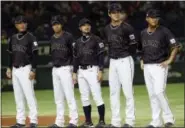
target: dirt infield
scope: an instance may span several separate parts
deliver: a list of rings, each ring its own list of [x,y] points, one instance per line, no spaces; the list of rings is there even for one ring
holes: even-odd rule
[[[45,127],[54,123],[55,121],[55,116],[39,116],[38,118],[39,122],[39,126],[42,127],[46,126]],[[16,122],[16,117],[14,116],[1,116],[1,127],[7,127],[15,124]],[[65,122],[67,123],[69,120],[68,116],[65,116]],[[85,117],[81,116],[79,118],[80,121],[79,122],[84,120],[84,118]],[[29,126],[29,120],[27,117],[26,121],[26,125]]]

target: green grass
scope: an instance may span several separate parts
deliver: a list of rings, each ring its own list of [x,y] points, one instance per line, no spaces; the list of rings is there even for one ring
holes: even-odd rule
[[[176,126],[180,127],[184,126],[184,84],[168,84],[167,87],[167,94],[170,106],[175,117],[176,121]],[[136,115],[136,126],[141,126],[145,125],[149,123],[151,119],[151,113],[148,96],[145,86],[134,86],[135,95]],[[51,90],[45,90],[43,91],[36,91],[36,95],[38,102],[39,111],[39,115],[55,115],[55,105],[53,95],[53,91]],[[2,92],[2,115],[15,115],[15,106],[14,97],[12,92]],[[110,124],[111,114],[109,98],[109,88],[107,87],[103,87],[102,90],[103,98],[105,103],[106,109],[106,122]],[[75,93],[78,106],[78,110],[79,114],[83,116],[83,111],[80,99],[79,89],[75,89]],[[124,124],[125,108],[125,100],[122,92],[121,95],[121,114]],[[92,101],[92,106],[93,104],[92,111],[92,115],[94,118],[93,122],[94,120],[95,124],[98,120],[98,116],[97,109],[93,100]],[[66,104],[66,116],[68,113],[68,108]]]

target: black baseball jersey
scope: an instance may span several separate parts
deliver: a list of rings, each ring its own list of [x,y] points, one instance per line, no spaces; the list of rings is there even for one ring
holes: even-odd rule
[[[109,47],[108,53],[109,51],[109,57],[114,59],[119,58],[123,58],[128,56],[132,54],[129,51],[130,46],[135,44],[137,43],[135,37],[134,30],[132,26],[126,23],[122,23],[118,26],[114,27],[110,24],[107,25],[101,33],[101,35],[104,40],[105,44],[108,44],[108,49]]]
[[[11,59],[9,63],[9,67],[13,66],[16,67],[24,66],[30,64],[32,64],[32,68],[36,68],[36,61],[35,57],[37,54],[37,52],[34,52],[38,50],[38,44],[35,36],[34,36],[29,32],[21,32],[23,33],[18,33],[13,35],[13,36],[9,38],[8,43],[9,43],[8,52],[11,53],[10,56]]]
[[[176,42],[174,35],[170,32],[170,30],[163,26],[159,26],[153,33],[149,33],[147,30],[147,28],[142,31],[141,34],[141,38],[140,49],[142,52],[142,58],[145,64],[148,63],[162,63],[160,62],[165,61],[168,57],[170,53],[170,47],[178,47],[180,44]]]
[[[50,50],[51,53],[50,53],[52,57],[53,66],[57,67],[69,65],[72,65],[73,51],[73,49],[72,45],[74,40],[72,34],[69,33],[65,31],[64,30],[63,34],[62,34],[58,37],[57,37],[54,35],[52,36],[50,41],[51,45]]]
[[[100,70],[103,70],[103,66],[104,56],[103,51],[104,53],[104,46],[103,42],[98,36],[91,34],[90,35],[86,37],[87,36],[82,36],[78,39],[76,41],[73,46],[74,46],[74,60],[75,58],[74,65],[74,72],[76,72],[78,68],[79,65],[83,66],[92,65],[96,65],[100,67]]]

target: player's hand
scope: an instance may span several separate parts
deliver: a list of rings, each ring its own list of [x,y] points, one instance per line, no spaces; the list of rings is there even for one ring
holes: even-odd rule
[[[7,78],[11,79],[12,77],[12,72],[10,68],[7,68],[6,74]]]
[[[30,80],[34,80],[36,75],[36,73],[32,71],[29,73],[29,78]]]
[[[75,73],[72,74],[73,83],[76,84],[77,84],[77,74]]]
[[[99,71],[98,74],[98,80],[100,83],[103,79],[103,75],[102,71]]]
[[[140,67],[143,71],[144,67],[144,64],[142,59],[140,62]]]
[[[168,60],[165,61],[161,63],[160,64],[161,67],[166,68],[171,62]]]

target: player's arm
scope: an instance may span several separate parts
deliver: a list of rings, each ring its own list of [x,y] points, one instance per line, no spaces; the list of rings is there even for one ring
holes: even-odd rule
[[[128,35],[129,41],[129,46],[130,44],[129,51],[133,57],[136,53],[137,45],[138,41],[137,41],[134,29],[132,26],[128,25],[126,29]]]
[[[108,51],[108,43],[106,35],[106,31],[104,27],[103,29],[100,30],[100,38],[102,39],[104,46],[104,50],[107,51]]]
[[[75,41],[73,44],[73,66],[74,70],[73,68],[73,73],[77,73],[77,72],[79,65],[78,57],[77,52],[77,43]]]
[[[31,65],[32,67],[29,78],[31,80],[35,79],[37,65],[38,51],[38,44],[36,38],[37,37],[31,36],[31,42],[32,56]]]
[[[104,64],[105,48],[103,41],[98,37],[97,38],[97,43],[98,41],[97,46],[97,48],[98,52],[97,50],[98,62],[99,69],[98,78],[99,82],[101,82],[103,78],[103,74]]]
[[[165,29],[165,31],[164,29],[167,41],[169,44],[171,48],[170,50],[171,50],[169,58],[165,61],[160,64],[162,67],[165,67],[173,62],[175,59],[180,47],[180,43],[177,42],[174,36],[170,31],[171,30]]]
[[[8,41],[8,50],[7,48],[8,56],[8,67],[6,72],[6,76],[9,78],[11,78],[12,72],[11,74],[12,64],[12,60],[13,62],[12,57],[12,45],[11,38],[9,38]]]
[[[76,84],[77,82],[77,72],[79,65],[79,60],[77,59],[79,59],[77,51],[77,44],[75,40],[72,45],[73,47],[73,74],[72,75],[73,79],[73,83]]]
[[[140,67],[143,71],[144,66],[143,59],[143,54],[142,43],[141,39],[142,35],[143,32],[141,32],[140,36],[138,38],[137,50],[137,54],[140,60]]]

